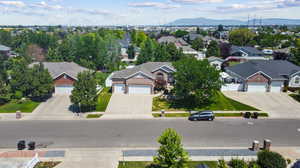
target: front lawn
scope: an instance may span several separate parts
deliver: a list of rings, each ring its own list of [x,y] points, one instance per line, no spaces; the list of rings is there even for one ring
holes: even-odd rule
[[[107,107],[109,102],[112,95],[111,91],[110,93],[110,88],[104,88],[99,95],[97,100],[96,111],[101,112],[105,112],[105,111]]]
[[[40,162],[33,168],[54,168],[55,167],[59,164],[61,163],[59,162]]]
[[[243,117],[243,114],[241,113],[215,113],[215,117]],[[170,118],[177,118],[184,117],[188,117],[191,115],[188,113],[167,113],[166,112],[165,117]],[[259,113],[259,117],[267,117],[269,116],[268,113]],[[161,117],[161,114],[159,113],[155,113],[151,115],[153,115],[153,117],[157,118]]]
[[[147,166],[148,166],[153,162],[119,162],[119,164],[118,168],[147,168]],[[189,167],[190,168],[195,168],[200,164],[205,164],[211,168],[217,168],[218,163],[215,161],[192,161],[188,163]]]
[[[19,101],[21,102],[16,101],[12,101],[4,105],[0,106],[0,113],[14,113],[18,111],[20,111],[24,113],[29,113],[33,112],[34,109],[40,104],[39,102],[35,102],[30,100],[27,100],[23,102]]]
[[[155,111],[159,111],[163,109],[166,111],[187,111],[192,110],[199,111],[203,110],[220,111],[261,111],[255,108],[244,104],[229,98],[220,92],[218,92],[214,99],[215,101],[209,105],[200,108],[190,109],[189,109],[185,107],[176,107],[170,102],[164,99],[157,97],[156,96],[153,100],[153,106],[152,110]]]
[[[102,114],[88,114],[86,118],[89,119],[94,119],[102,117]]]
[[[300,95],[298,94],[291,94],[288,96],[290,96],[295,100],[299,102],[300,102]]]

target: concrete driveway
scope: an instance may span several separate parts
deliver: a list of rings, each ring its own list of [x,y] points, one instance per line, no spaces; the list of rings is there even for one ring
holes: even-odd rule
[[[136,94],[138,95],[117,94],[113,94],[110,100],[109,104],[103,117],[101,118],[106,119],[136,119],[149,118],[153,118],[152,115],[152,100],[153,96],[151,95],[144,95]]]
[[[56,95],[51,98],[47,100],[48,101],[42,103],[34,110],[32,114],[24,118],[24,119],[31,120],[66,120],[73,119],[76,117],[75,116],[69,109],[69,108],[71,104],[70,99],[68,95]]]
[[[300,103],[291,98],[287,93],[256,93],[234,92],[224,92],[225,95],[233,99],[243,103],[249,105],[253,106],[265,112],[268,112],[271,118],[289,118],[293,119],[296,118],[300,118]]]

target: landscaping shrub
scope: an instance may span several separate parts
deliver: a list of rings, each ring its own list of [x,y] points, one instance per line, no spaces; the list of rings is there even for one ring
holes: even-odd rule
[[[237,159],[232,159],[229,163],[229,164],[231,167],[232,168],[248,168],[248,167],[247,163],[243,160]]]
[[[223,160],[219,160],[218,163],[218,168],[228,168],[228,167],[225,161]]]
[[[275,152],[267,151],[262,151],[258,153],[258,163],[261,167],[262,168],[285,168],[287,167],[286,160],[279,154]]]
[[[253,120],[254,119],[258,119],[259,115],[259,113],[258,112],[254,112],[252,115]]]
[[[246,112],[244,115],[244,117],[249,119],[251,117],[251,113],[250,112]]]
[[[288,164],[291,164],[292,163],[291,159],[287,158],[289,159],[286,160]]]
[[[249,166],[247,167],[252,168],[260,168],[260,167],[256,161],[251,161],[250,163],[249,161]]]

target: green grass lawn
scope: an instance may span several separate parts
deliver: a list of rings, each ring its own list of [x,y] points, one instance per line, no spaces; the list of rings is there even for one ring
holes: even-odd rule
[[[21,103],[15,102],[17,101],[12,101],[4,105],[0,106],[0,113],[14,113],[18,111],[20,111],[24,113],[29,113],[33,112],[34,109],[40,104],[39,102],[35,102],[30,100],[26,100],[25,102]]]
[[[298,94],[291,94],[288,96],[290,96],[295,100],[299,102],[300,102],[300,95]]]
[[[107,107],[109,102],[112,95],[112,93],[110,93],[110,88],[104,88],[100,94],[99,94],[96,107],[96,111],[102,112],[106,112],[105,111]]]
[[[102,117],[102,114],[88,114],[86,118],[89,119],[93,119]]]
[[[40,162],[33,168],[53,168],[59,164],[61,162]]]
[[[261,111],[255,108],[244,104],[229,98],[220,92],[218,92],[214,99],[215,101],[209,105],[206,106],[201,108],[191,109],[194,110],[199,111],[203,110],[222,111]],[[188,111],[188,109],[184,107],[180,108],[173,108],[171,103],[166,100],[157,97],[153,99],[153,106],[152,110],[155,111],[159,111],[163,109],[167,111]]]
[[[118,168],[145,168],[151,164],[153,162],[119,162],[119,164]],[[218,163],[214,161],[204,161],[200,162],[196,161],[192,161],[188,163],[189,167],[190,168],[196,168],[197,165],[201,164],[205,164],[209,166],[211,168],[217,168],[217,165]]]

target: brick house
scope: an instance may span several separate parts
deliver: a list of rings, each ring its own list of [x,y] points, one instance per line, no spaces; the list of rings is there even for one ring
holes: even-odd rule
[[[156,81],[165,81],[166,85],[170,85],[174,82],[172,74],[176,71],[175,70],[171,63],[167,62],[148,62],[130,69],[126,69],[121,71],[115,72],[111,78],[112,80],[112,87],[113,93],[132,94],[152,94],[154,93],[154,89],[156,85]]]
[[[235,91],[256,92],[282,92],[285,87],[289,88],[294,89],[300,88],[300,67],[291,63],[291,62],[279,60],[272,60],[268,61],[262,60],[258,60],[254,61],[251,61],[226,68],[226,72],[231,76],[225,80],[226,85],[222,87],[222,91]]]
[[[53,80],[55,87],[55,94],[62,95],[70,95],[74,87],[73,86],[74,82],[77,80],[77,76],[80,72],[87,71],[89,70],[85,68],[78,65],[78,64],[71,62],[43,62],[44,67],[48,70],[53,79]],[[29,66],[33,66],[35,64],[40,64],[38,63],[34,63]]]

